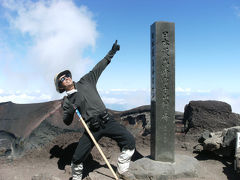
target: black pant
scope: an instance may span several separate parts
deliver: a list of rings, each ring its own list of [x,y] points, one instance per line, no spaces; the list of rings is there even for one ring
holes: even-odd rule
[[[91,131],[94,137],[98,142],[103,136],[108,137],[115,140],[122,151],[123,148],[133,150],[135,147],[135,140],[133,136],[126,128],[111,117],[109,121],[105,124],[104,123],[104,127],[100,127],[97,131]],[[85,131],[80,139],[77,147],[73,156],[72,162],[75,164],[78,164],[84,161],[87,157],[92,149],[94,145],[94,144],[87,132]]]

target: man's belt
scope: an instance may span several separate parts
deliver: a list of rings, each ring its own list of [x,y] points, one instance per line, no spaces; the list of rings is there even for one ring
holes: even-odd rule
[[[93,116],[89,118],[86,122],[91,130],[93,131],[97,131],[100,127],[105,128],[105,127],[104,123],[105,124],[110,120],[110,116],[108,112],[107,111],[106,109],[105,111],[104,111],[98,115]]]

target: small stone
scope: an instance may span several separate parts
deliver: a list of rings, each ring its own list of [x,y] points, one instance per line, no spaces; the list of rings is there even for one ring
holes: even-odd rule
[[[221,140],[216,138],[210,138],[204,141],[204,147],[203,145],[204,150],[213,151],[220,149]]]
[[[204,131],[198,141],[200,143],[202,143],[207,139],[211,137],[210,134],[211,133],[207,130],[205,131]]]
[[[203,146],[201,144],[197,144],[199,145],[194,146],[194,151],[197,152],[201,152],[203,150]]]

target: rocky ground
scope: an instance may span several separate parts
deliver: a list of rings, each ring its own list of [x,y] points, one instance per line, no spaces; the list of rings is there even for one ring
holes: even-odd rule
[[[70,166],[71,156],[77,144],[77,140],[81,134],[79,133],[67,133],[58,137],[53,141],[40,150],[35,150],[20,158],[14,159],[0,159],[0,180],[29,180],[34,179],[59,180],[69,180],[71,176],[70,173]],[[188,141],[183,141],[183,139],[191,139],[182,135],[176,135],[176,149],[175,153],[182,154],[194,157],[199,161],[201,168],[200,173],[198,178],[189,178],[191,179],[200,180],[204,179],[209,180],[236,180],[240,178],[238,174],[234,171],[233,164],[233,159],[225,158],[208,152],[204,153],[193,153],[194,142]],[[114,179],[109,169],[108,169],[96,148],[94,148],[91,155],[86,162],[85,165],[84,179],[88,179],[97,180],[101,179],[107,180]],[[113,168],[116,169],[116,161],[119,151],[115,142],[107,138],[102,138],[99,143]],[[150,156],[149,135],[137,140],[137,150],[132,160],[134,161],[144,156]]]
[[[5,156],[2,156],[0,151],[0,180],[70,180],[71,175],[70,166],[71,158],[78,141],[81,136],[81,127],[75,128],[74,131],[70,130],[62,130],[61,125],[57,124],[55,120],[59,117],[59,113],[55,119],[53,115],[42,122],[24,141],[15,137],[11,134],[9,135],[2,131],[2,137],[10,137],[17,147],[11,149],[20,149],[21,144],[27,147],[21,151],[21,157],[16,157],[12,151],[8,157],[9,153],[5,151]],[[240,176],[234,171],[233,156],[228,157],[218,154],[213,151],[196,150],[195,147],[199,144],[198,140],[202,133],[201,124],[206,125],[207,119],[207,112],[211,114],[211,119],[216,119],[216,121],[211,120],[211,129],[208,130],[220,129],[217,125],[219,121],[218,116],[222,118],[221,113],[217,113],[211,109],[203,110],[201,102],[196,109],[196,103],[189,103],[191,111],[186,113],[176,112],[175,119],[176,125],[175,154],[181,154],[193,157],[199,162],[198,177],[194,178],[179,178],[179,180],[187,180],[191,179],[200,180],[239,180]],[[149,157],[150,153],[150,121],[149,106],[145,106],[123,112],[111,112],[120,123],[124,125],[135,136],[136,142],[136,151],[132,159],[133,162],[144,157]],[[85,163],[84,180],[109,180],[114,179],[109,169],[108,169],[96,148],[94,148]],[[114,170],[116,170],[116,163],[119,152],[116,142],[108,138],[103,138],[98,142]],[[187,133],[182,132],[183,124],[189,125],[188,121],[193,121],[197,128],[190,128]],[[226,115],[226,118],[236,118],[231,123],[238,125],[237,115],[231,113]],[[199,116],[199,112],[204,114]],[[212,114],[217,114],[214,118]],[[200,117],[206,117],[202,120]],[[204,126],[204,129],[210,126]],[[55,126],[52,125],[54,121]]]

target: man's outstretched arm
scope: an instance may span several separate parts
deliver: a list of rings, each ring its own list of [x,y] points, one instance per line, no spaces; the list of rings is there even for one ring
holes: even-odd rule
[[[82,78],[86,80],[87,80],[94,84],[96,84],[101,74],[106,67],[111,61],[111,59],[112,59],[116,52],[120,50],[120,45],[117,44],[117,40],[116,40],[112,47],[112,48],[108,53],[101,61],[97,63],[93,69],[87,74]]]

